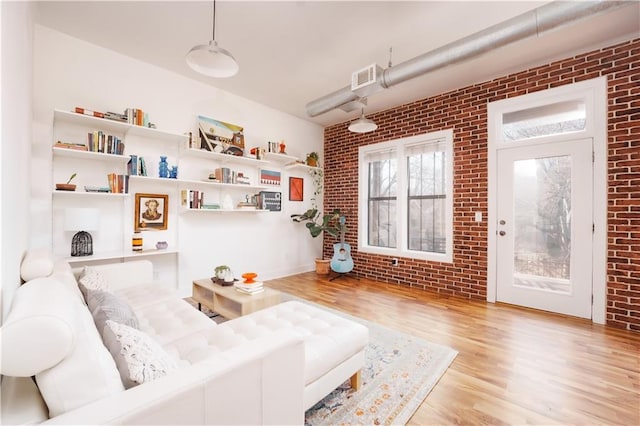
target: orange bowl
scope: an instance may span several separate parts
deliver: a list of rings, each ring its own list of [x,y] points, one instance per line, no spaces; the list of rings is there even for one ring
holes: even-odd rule
[[[249,284],[255,283],[254,278],[257,277],[257,274],[252,272],[248,272],[241,275],[244,280],[245,280],[244,283]]]

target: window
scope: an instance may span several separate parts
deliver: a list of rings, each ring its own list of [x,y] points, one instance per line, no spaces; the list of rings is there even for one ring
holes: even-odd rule
[[[360,228],[359,237],[359,251],[429,260],[452,261],[452,131],[448,130],[361,147],[359,153]]]
[[[546,136],[584,131],[586,126],[586,104],[584,100],[580,99],[559,102],[510,112],[503,114],[502,119],[503,140],[507,141],[516,141]]]

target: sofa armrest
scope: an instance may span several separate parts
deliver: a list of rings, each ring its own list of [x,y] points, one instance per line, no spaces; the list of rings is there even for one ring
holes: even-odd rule
[[[148,260],[138,260],[134,261],[119,263],[112,263],[100,265],[92,265],[91,268],[99,271],[110,285],[111,290],[116,290],[132,286],[143,284],[148,284],[153,282],[153,264]],[[74,268],[74,274],[77,278],[84,268]]]
[[[302,424],[304,420],[303,398],[304,390],[304,345],[301,339],[284,330],[275,334],[250,341],[239,350],[229,351],[177,371],[160,379],[138,386],[87,405],[49,420],[44,424],[200,424],[204,425],[225,424],[272,424],[276,425]]]

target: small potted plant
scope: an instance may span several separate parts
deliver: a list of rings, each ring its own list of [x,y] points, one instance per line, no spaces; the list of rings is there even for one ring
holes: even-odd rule
[[[223,281],[226,275],[227,271],[230,271],[230,267],[226,265],[220,265],[215,267],[214,271],[215,275],[216,278]]]
[[[77,174],[73,173],[70,177],[66,183],[57,183],[56,186],[56,190],[71,191],[75,191],[76,189],[76,184],[71,184],[70,182],[75,178]]]
[[[307,154],[306,159],[306,163],[308,166],[317,167],[319,159],[319,156],[317,152],[311,152]]]

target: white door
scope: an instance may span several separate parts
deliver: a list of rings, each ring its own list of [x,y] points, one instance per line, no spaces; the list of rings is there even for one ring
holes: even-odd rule
[[[548,143],[501,149],[497,152],[498,187],[497,204],[497,276],[496,299],[503,302],[585,318],[592,318],[592,196],[593,186],[592,139],[581,139],[572,141]]]

